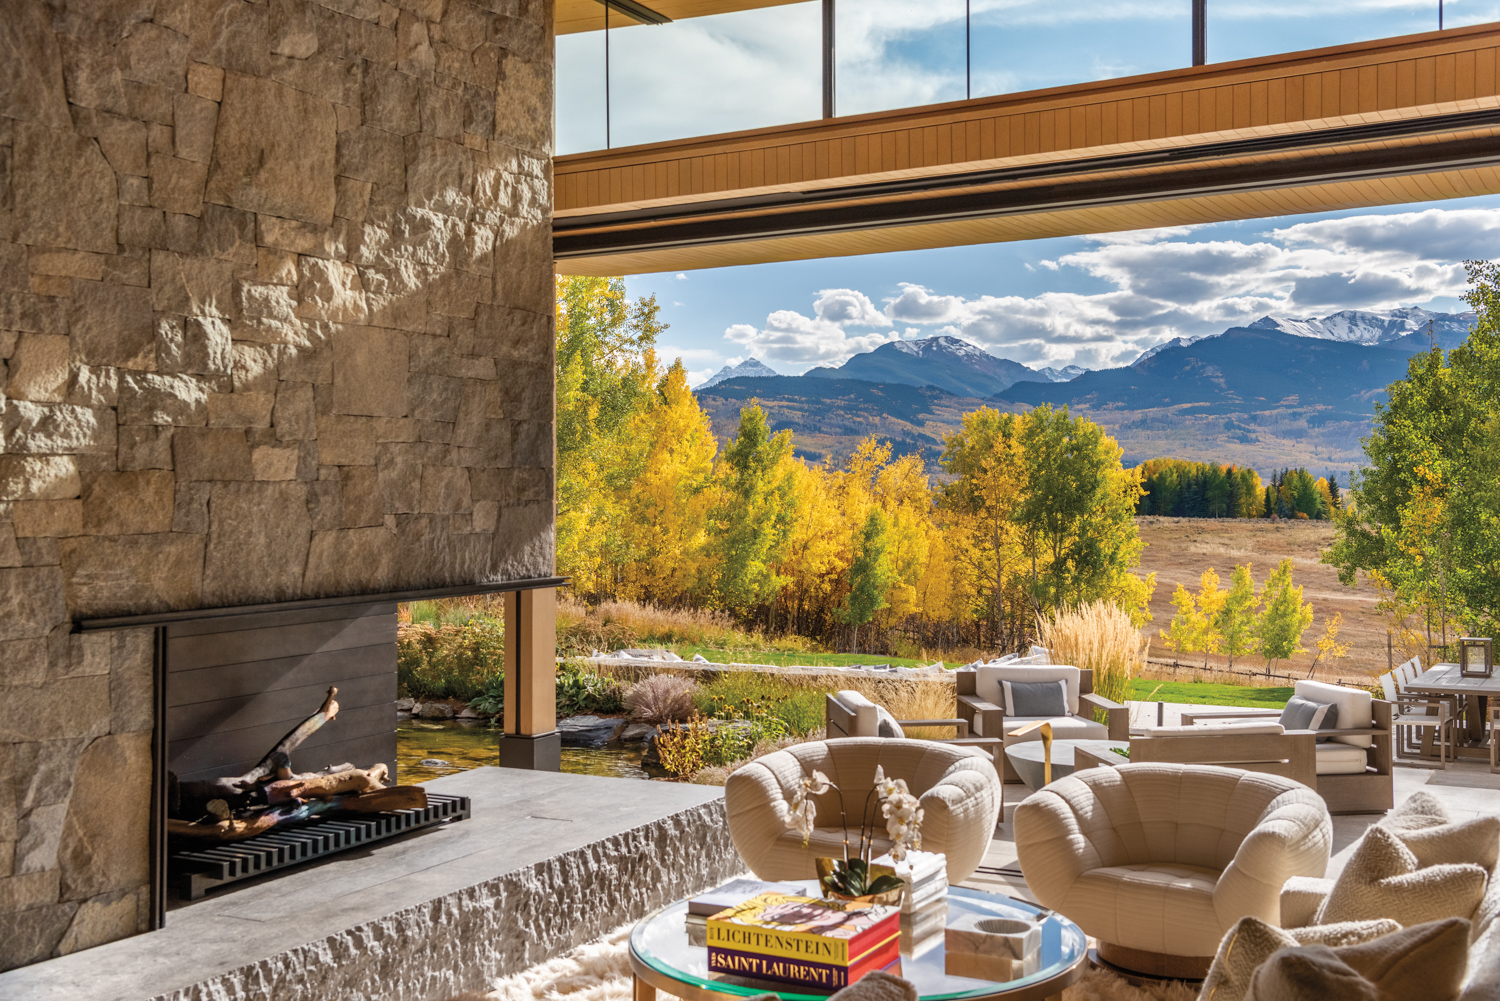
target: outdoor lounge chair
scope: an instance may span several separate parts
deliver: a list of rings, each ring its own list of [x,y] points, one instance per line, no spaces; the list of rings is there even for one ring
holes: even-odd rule
[[[904,727],[955,727],[955,738],[942,738],[939,742],[979,748],[990,754],[995,763],[997,774],[1001,774],[1004,759],[1002,738],[970,736],[968,720],[960,718],[897,720],[886,710],[856,691],[847,690],[825,695],[825,725],[827,738],[868,737],[905,738]]]
[[[1213,766],[1132,762],[1116,767],[1090,768],[1056,780],[1018,805],[1013,822],[1017,855],[1028,887],[1042,905],[1057,910],[1099,941],[1098,955],[1105,962],[1150,976],[1202,978],[1226,930],[1248,914],[1279,925],[1281,888],[1291,876],[1322,877],[1330,856],[1333,829],[1325,805],[1311,789],[1289,778]]]
[[[1272,774],[1292,779],[1311,788],[1317,788],[1315,731],[1306,730],[1286,731],[1279,722],[1252,720],[1217,721],[1204,725],[1148,727],[1142,735],[1133,735],[1130,741],[1130,762],[1148,762],[1210,764]]]
[[[858,842],[859,815],[874,784],[877,765],[890,778],[903,778],[925,812],[921,829],[922,849],[946,854],[948,883],[956,885],[975,872],[989,846],[1000,814],[1001,786],[989,755],[979,749],[917,739],[851,738],[806,742],[761,757],[733,771],[724,785],[730,835],[746,865],[762,880],[816,879],[815,858],[842,858],[846,835],[852,848]],[[831,791],[816,797],[815,829],[806,845],[791,824],[790,805],[802,782],[814,769],[823,772],[842,791],[847,833],[841,821],[839,793]],[[870,857],[877,857],[892,847],[877,807],[872,809],[877,837]]]
[[[1093,691],[1093,671],[1065,665],[1000,665],[978,665],[974,670],[956,671],[959,716],[967,720],[971,734],[986,737],[1002,737],[1006,745],[1029,740],[1040,740],[1041,734],[1031,724],[1045,721],[1051,723],[1053,738],[1060,740],[1127,740],[1129,733],[1129,711],[1127,707],[1098,695]],[[1003,685],[1007,683],[1065,682],[1067,714],[1057,716],[1022,716],[1008,712]],[[1004,781],[1022,781],[1007,759],[1004,763]],[[1099,723],[1091,716],[1094,709],[1106,711],[1109,724]]]
[[[1368,691],[1306,680],[1296,681],[1293,693],[1313,702],[1338,705],[1337,727],[1318,731],[1318,736],[1327,739],[1315,745],[1316,788],[1332,814],[1384,813],[1394,804],[1392,769],[1392,730],[1393,704],[1383,699],[1373,699]],[[1227,711],[1185,712],[1181,715],[1185,725],[1204,720],[1274,720],[1281,715],[1281,710],[1244,708]]]

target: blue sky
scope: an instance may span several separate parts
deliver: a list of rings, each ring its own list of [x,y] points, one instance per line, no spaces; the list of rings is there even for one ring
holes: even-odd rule
[[[663,357],[682,358],[694,385],[724,366],[754,356],[786,375],[833,364],[892,339],[950,334],[1033,367],[1075,364],[1094,369],[1127,364],[1146,349],[1177,336],[1206,336],[1269,314],[1297,317],[1322,316],[1345,309],[1381,310],[1417,306],[1440,312],[1463,310],[1464,258],[1500,258],[1500,195],[1432,203],[1181,228],[626,277],[630,295],[655,295],[670,328],[660,340]]]
[[[1343,309],[1460,309],[1463,258],[1500,258],[1500,196],[1175,229],[628,277],[631,295],[655,294],[671,327],[662,340],[663,356],[682,357],[696,383],[726,364],[754,356],[786,374],[839,362],[893,338],[953,334],[1028,365],[1111,367],[1175,336],[1202,336],[1267,315],[1322,316]],[[811,119],[820,112],[817,2],[610,32],[610,145],[619,146]],[[979,96],[1157,71],[1189,63],[1189,0],[1145,3],[1135,0],[971,0],[972,93]],[[847,114],[963,99],[965,86],[963,0],[839,0],[838,112]],[[1209,0],[1209,60],[1214,62],[1436,29],[1438,4],[1376,0]],[[558,38],[557,125],[559,153],[604,147],[602,31]],[[1500,20],[1500,0],[1445,0],[1446,27]]]

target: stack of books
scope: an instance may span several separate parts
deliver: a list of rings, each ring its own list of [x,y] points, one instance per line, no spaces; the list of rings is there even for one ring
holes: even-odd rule
[[[798,884],[768,882],[751,878],[739,878],[690,898],[688,902],[686,921],[689,944],[695,946],[706,945],[707,918],[721,911],[732,908],[761,893],[771,892],[793,895],[803,892]]]
[[[875,860],[871,864],[890,867],[905,884],[901,907],[901,954],[913,958],[920,957],[943,942],[947,915],[947,901],[946,856],[941,853],[912,851],[899,863],[887,855]]]
[[[832,991],[848,986],[870,971],[887,969],[900,962],[900,909],[893,906],[848,904],[804,896],[767,892],[708,918],[707,943],[710,971],[754,979],[806,985]]]

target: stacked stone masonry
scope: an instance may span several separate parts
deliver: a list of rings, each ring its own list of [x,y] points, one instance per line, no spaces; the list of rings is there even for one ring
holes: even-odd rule
[[[146,928],[153,639],[150,629],[74,634],[76,619],[551,575],[553,565],[552,276],[550,245],[552,108],[551,2],[542,0],[7,0],[0,4],[0,514],[0,686],[8,708],[0,725],[0,970],[99,944]]]

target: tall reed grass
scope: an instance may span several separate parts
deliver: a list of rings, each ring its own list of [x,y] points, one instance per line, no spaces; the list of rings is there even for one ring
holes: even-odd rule
[[[1096,693],[1117,702],[1124,702],[1130,679],[1140,673],[1144,665],[1149,642],[1131,622],[1129,614],[1109,601],[1101,600],[1059,610],[1052,618],[1038,617],[1038,628],[1042,644],[1048,648],[1055,663],[1072,665],[1093,671],[1093,686]]]

